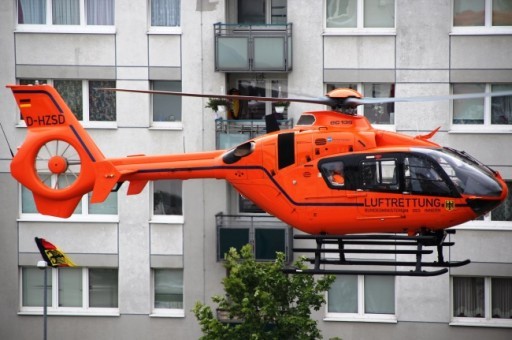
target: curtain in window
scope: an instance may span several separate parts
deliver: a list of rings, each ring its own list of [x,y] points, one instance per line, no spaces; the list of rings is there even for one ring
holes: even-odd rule
[[[80,25],[80,0],[52,0],[53,2],[52,10],[53,18],[53,24],[58,25]]]
[[[117,269],[101,269],[95,268],[93,269],[89,269],[89,306],[91,307],[118,308],[118,273]]]
[[[180,26],[180,0],[151,0],[151,26],[169,26],[173,27]]]
[[[54,80],[54,86],[71,110],[78,120],[83,120],[83,103],[82,84],[82,80]]]
[[[46,24],[46,0],[18,0],[18,24]]]
[[[395,288],[394,277],[390,276],[372,276],[366,275],[364,284],[365,298],[365,314],[394,314],[395,310]]]
[[[86,9],[87,25],[114,25],[114,0],[86,0]]]
[[[99,89],[103,88],[116,88],[116,81],[89,81],[89,121],[116,121],[116,91],[105,91]]]
[[[101,203],[97,203],[93,204],[91,201],[92,194],[88,194],[89,204],[89,214],[118,215],[118,197],[117,192],[111,192],[105,201]]]
[[[34,267],[26,267],[22,269],[22,306],[31,306],[42,307],[44,303],[44,270]],[[51,306],[52,296],[52,269],[48,269],[47,278],[47,306]]]
[[[328,312],[333,313],[358,313],[358,279],[357,275],[345,275],[341,276],[337,276],[328,293]]]
[[[153,182],[153,200],[154,208],[153,213],[156,215],[182,215],[182,180],[161,180]]]
[[[484,288],[484,278],[466,277],[453,277],[453,315],[456,317],[469,317],[484,318],[485,314],[484,301],[485,297]]]
[[[454,0],[453,21],[453,26],[483,26],[485,23],[485,0]]]
[[[154,308],[164,308],[183,309],[183,270],[179,269],[155,269],[155,291]]]
[[[492,7],[493,7],[492,20],[492,26],[512,26],[512,2],[509,0],[493,0]]]
[[[492,278],[492,318],[505,318],[509,319],[512,318],[512,278]]]
[[[364,0],[364,27],[369,28],[393,28],[395,25],[395,0]]]
[[[59,307],[82,307],[82,268],[59,268],[58,278],[59,284]]]
[[[491,124],[506,124],[508,125],[512,124],[512,96],[501,96],[499,97],[492,97],[491,104]],[[492,92],[511,91],[512,89],[512,85],[507,84],[505,85],[492,85],[491,90]]]
[[[473,98],[471,99],[461,99],[453,100],[453,124],[484,124],[484,98]],[[453,94],[460,94],[483,93],[485,92],[485,84],[453,84]]]
[[[329,28],[351,28],[357,27],[357,0],[327,0],[326,11],[326,26]]]

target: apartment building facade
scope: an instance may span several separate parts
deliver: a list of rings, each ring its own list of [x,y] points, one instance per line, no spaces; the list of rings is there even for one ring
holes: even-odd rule
[[[201,93],[237,93],[261,96],[307,95],[315,98],[336,87],[351,87],[370,97],[442,96],[450,94],[512,90],[512,1],[502,0],[217,0],[182,1],[178,0],[9,0],[0,2],[0,84],[47,83],[57,88],[106,157],[192,152],[227,148],[263,132],[262,116],[275,110],[275,104],[242,103],[223,119],[206,107],[207,99],[101,92],[100,87],[167,90]],[[261,211],[222,180],[161,181],[148,184],[139,195],[128,195],[124,185],[101,204],[91,204],[87,195],[69,220],[38,215],[31,194],[9,175],[10,151],[5,141],[0,148],[1,217],[0,244],[4,259],[0,265],[0,339],[38,338],[43,331],[43,272],[35,266],[40,257],[33,237],[44,237],[64,250],[80,267],[48,270],[48,337],[58,339],[192,339],[202,334],[191,310],[196,301],[210,302],[213,295],[222,293],[221,279],[226,275],[221,259],[227,247],[253,243],[258,260],[270,260],[275,250],[285,251],[291,260],[294,230]],[[472,259],[472,263],[432,278],[391,277],[356,275],[339,276],[327,294],[325,308],[313,314],[325,338],[362,339],[469,339],[474,338],[509,339],[512,333],[512,204],[510,199],[486,217],[455,228],[457,233],[449,238],[456,243],[447,256],[452,260]],[[512,142],[512,98],[492,98],[379,105],[359,109],[376,127],[413,135],[425,134],[441,126],[433,141],[465,151],[495,169],[512,185],[512,159],[506,149]],[[8,88],[0,89],[0,120],[11,149],[20,146],[27,132]],[[325,109],[317,105],[293,103],[279,118],[283,126],[292,126],[302,111]]]

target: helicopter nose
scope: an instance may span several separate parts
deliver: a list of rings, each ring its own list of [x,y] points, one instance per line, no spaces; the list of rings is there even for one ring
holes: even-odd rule
[[[508,188],[506,184],[498,174],[497,181],[501,188],[501,192],[495,192],[494,195],[485,197],[486,196],[471,196],[466,199],[468,206],[479,216],[483,215],[490,211],[494,209],[504,202],[508,196]],[[489,194],[488,192],[485,193]]]

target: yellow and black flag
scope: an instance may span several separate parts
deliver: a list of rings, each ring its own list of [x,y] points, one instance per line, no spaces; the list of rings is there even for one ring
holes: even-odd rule
[[[51,267],[75,267],[76,265],[72,262],[70,258],[68,257],[59,249],[56,246],[42,238],[35,237],[35,241],[40,252],[43,258],[47,263]]]

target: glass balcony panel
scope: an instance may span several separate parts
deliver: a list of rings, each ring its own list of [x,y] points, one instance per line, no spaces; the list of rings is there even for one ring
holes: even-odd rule
[[[254,70],[285,70],[285,41],[283,37],[254,37]]]
[[[248,46],[249,42],[248,37],[218,37],[217,44],[218,42],[217,57],[217,64],[220,69],[227,70],[249,70]]]

